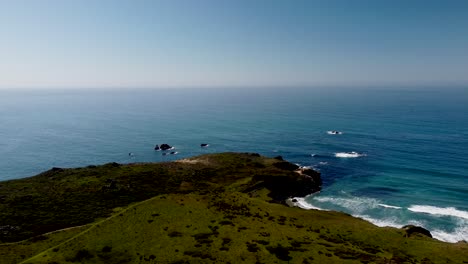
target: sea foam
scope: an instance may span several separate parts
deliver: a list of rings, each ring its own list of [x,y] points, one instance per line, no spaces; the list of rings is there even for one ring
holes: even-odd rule
[[[315,206],[305,201],[305,198],[296,197],[293,199],[296,199],[295,206],[305,209],[309,210],[312,209],[325,211],[329,211]]]
[[[412,205],[407,209],[413,212],[424,213],[433,215],[446,216],[450,216],[468,219],[468,212],[456,209],[457,208],[451,207],[447,207],[443,208],[434,206],[424,205]]]
[[[359,153],[353,151],[351,152],[339,152],[335,153],[335,157],[342,158],[355,158],[359,157],[366,156],[365,154]]]
[[[402,207],[395,206],[384,204],[380,204],[382,203],[376,205],[386,208],[397,209],[401,209]]]
[[[329,203],[345,208],[349,210],[353,213],[361,213],[367,210],[372,209],[377,207],[378,202],[376,199],[364,197],[352,197],[348,198],[324,196],[314,197],[313,200],[318,202],[325,203]]]
[[[430,231],[434,238],[444,241],[454,243],[461,241],[468,241],[468,224],[466,221],[462,223],[456,228],[455,228],[453,232],[448,232],[441,230],[432,230]]]

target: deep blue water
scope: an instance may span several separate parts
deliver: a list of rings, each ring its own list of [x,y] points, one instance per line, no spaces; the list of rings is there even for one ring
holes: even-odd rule
[[[304,206],[343,211],[368,220],[378,225],[401,226],[407,224],[421,225],[429,229],[435,237],[452,242],[468,238],[468,89],[421,89],[223,89],[130,90],[0,91],[0,180],[12,179],[30,176],[53,167],[75,167],[114,161],[122,163],[171,160],[205,153],[227,151],[256,152],[269,156],[281,155],[288,160],[303,166],[311,166],[321,171],[324,183],[322,192],[300,200]],[[168,143],[176,147],[177,155],[164,156],[153,150],[154,144]],[[336,153],[353,151],[363,155],[353,158],[336,157]],[[330,130],[344,131],[341,135],[326,134]],[[210,143],[205,150],[199,147],[199,143]]]

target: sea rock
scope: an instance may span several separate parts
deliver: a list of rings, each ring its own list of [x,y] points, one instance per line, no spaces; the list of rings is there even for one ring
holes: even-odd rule
[[[408,237],[415,233],[418,234],[419,234],[432,238],[432,235],[429,230],[428,230],[424,228],[419,226],[410,225],[406,225],[401,228],[406,231],[406,234]]]
[[[157,144],[154,148],[154,150],[159,151],[160,149],[159,145]]]
[[[161,144],[160,147],[160,149],[164,151],[167,150],[171,149],[173,147],[167,144]]]
[[[203,143],[199,145],[202,147],[207,147],[210,145],[206,143]]]

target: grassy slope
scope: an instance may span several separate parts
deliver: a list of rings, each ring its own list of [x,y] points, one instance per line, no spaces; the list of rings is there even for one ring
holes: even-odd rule
[[[468,247],[461,245],[452,245],[423,237],[405,237],[403,231],[397,229],[376,227],[365,221],[353,218],[337,212],[307,211],[297,208],[287,208],[282,205],[269,203],[257,198],[251,198],[247,194],[226,192],[212,196],[193,194],[175,194],[159,196],[131,207],[96,225],[73,239],[41,253],[24,263],[226,263],[281,263],[285,262],[294,263],[359,263],[366,262],[387,263],[391,260],[395,263],[461,263],[468,258]]]
[[[37,236],[27,240],[19,242],[9,243],[0,244],[0,263],[18,263],[25,260],[30,258],[37,254],[63,242],[75,236],[80,233],[89,228],[89,224],[84,226],[74,227],[66,230],[54,232]]]
[[[24,184],[36,196],[40,197],[48,193],[39,191],[54,186],[81,193],[55,195],[59,198],[66,198],[62,204],[82,203],[83,199],[89,204],[81,211],[67,210],[52,211],[55,200],[41,207],[48,213],[41,212],[44,218],[32,220],[33,224],[22,224],[22,230],[41,224],[41,220],[65,222],[73,218],[77,222],[96,222],[89,228],[63,230],[43,237],[37,243],[25,242],[0,245],[1,263],[16,263],[24,258],[33,257],[24,263],[196,263],[219,262],[272,263],[278,262],[303,263],[366,262],[387,263],[391,260],[395,263],[461,263],[468,258],[468,244],[450,244],[423,237],[414,236],[407,238],[401,230],[390,228],[378,228],[367,222],[337,212],[307,211],[269,202],[268,190],[260,189],[247,193],[241,192],[252,184],[252,176],[259,175],[275,176],[290,173],[275,169],[270,165],[278,161],[249,155],[232,153],[205,156],[197,158],[197,162],[117,166],[110,164],[98,167],[49,172],[30,179],[2,183],[3,191],[8,187],[21,197]],[[117,179],[117,189],[109,191],[101,189],[107,178]],[[26,215],[34,214],[23,207],[16,213]],[[0,219],[8,219],[8,208],[0,208],[5,210]],[[10,195],[3,201],[15,201],[15,195]],[[94,207],[95,211],[91,218],[85,214]],[[85,185],[87,192],[80,191]],[[125,209],[114,209],[123,205]],[[26,232],[19,232],[20,237]],[[109,198],[117,201],[109,202]]]

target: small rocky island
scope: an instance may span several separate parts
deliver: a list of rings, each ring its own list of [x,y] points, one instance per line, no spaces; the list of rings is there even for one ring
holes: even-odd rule
[[[278,157],[269,158],[253,153],[223,153],[204,155],[172,162],[123,164],[114,163],[71,169],[55,168],[30,178],[0,182],[0,263],[241,263],[462,263],[468,259],[468,245],[464,243],[449,244],[430,238],[430,233],[418,227],[408,226],[403,229],[377,227],[365,221],[339,212],[308,210],[288,206],[284,203],[289,197],[303,196],[320,190],[322,182],[320,172],[301,168]]]

